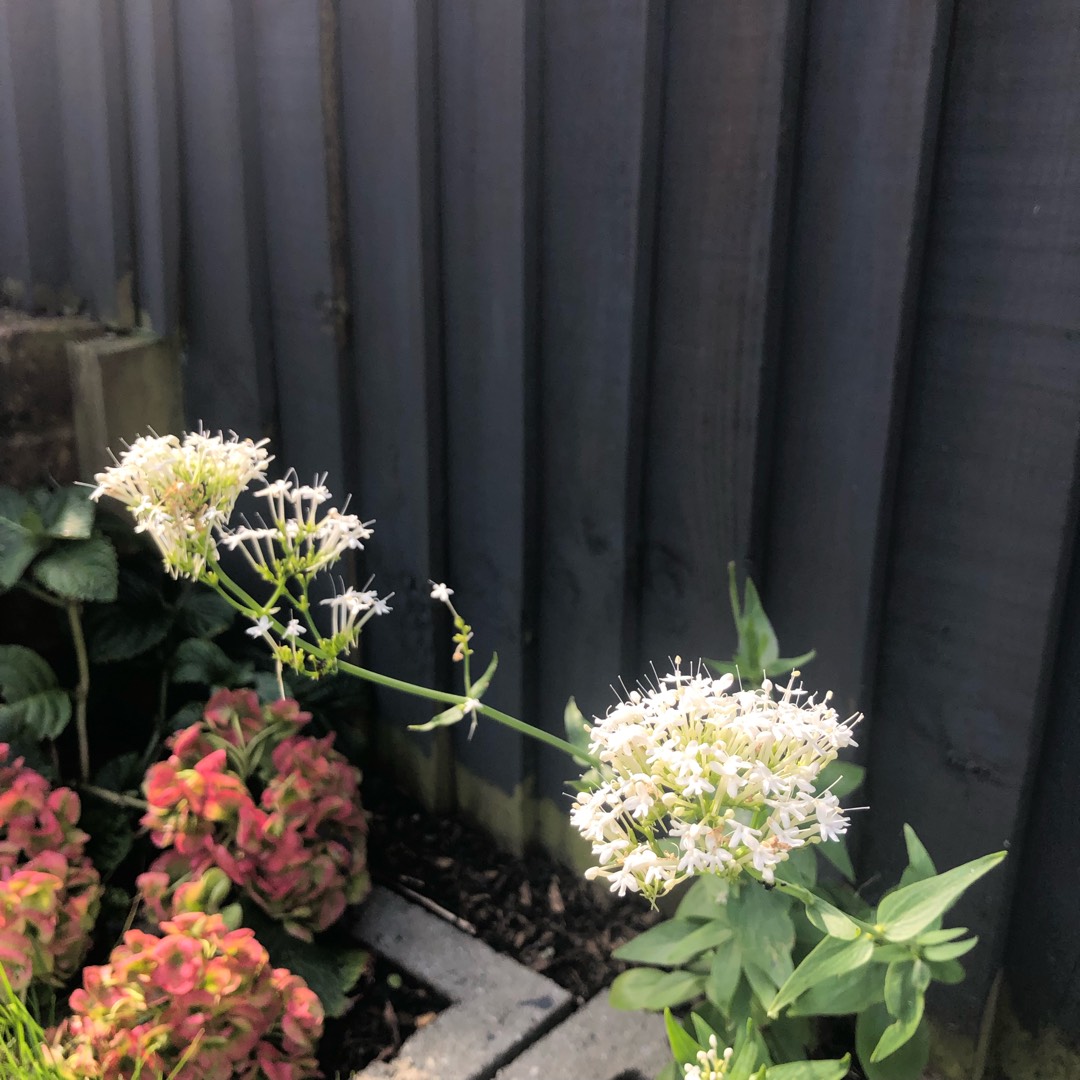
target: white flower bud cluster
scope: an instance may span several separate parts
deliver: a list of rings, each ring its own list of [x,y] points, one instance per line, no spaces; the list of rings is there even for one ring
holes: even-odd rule
[[[697,1054],[697,1063],[688,1063],[684,1065],[684,1080],[723,1080],[727,1075],[735,1051],[729,1047],[720,1052],[717,1036],[713,1033],[709,1038],[709,1046],[707,1050],[700,1050]]]
[[[173,435],[137,438],[113,465],[95,476],[97,486],[89,497],[96,501],[107,494],[125,504],[136,519],[136,531],[149,533],[161,551],[166,568],[173,577],[197,578],[216,553],[215,532],[226,524],[238,498],[253,480],[264,475],[271,458],[264,448],[268,440],[241,440],[234,434],[227,440],[222,433],[214,435],[199,431],[185,435],[183,441]]]
[[[830,704],[831,693],[819,703],[795,685],[796,672],[786,688],[776,689],[767,679],[759,689],[733,689],[733,677],[683,673],[677,657],[672,674],[659,680],[659,686],[632,692],[590,729],[590,751],[601,761],[601,784],[577,796],[570,816],[573,824],[590,843],[599,864],[586,871],[586,878],[605,878],[619,895],[637,891],[652,901],[689,876],[705,873],[734,877],[751,868],[765,882],[773,882],[775,869],[791,851],[807,843],[837,839],[849,825],[833,793],[814,791],[820,770],[853,742],[851,730],[859,715],[842,722]]]

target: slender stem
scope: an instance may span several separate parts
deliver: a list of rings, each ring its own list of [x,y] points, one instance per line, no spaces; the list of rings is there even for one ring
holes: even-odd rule
[[[87,705],[90,677],[88,654],[81,621],[81,603],[70,602],[66,605],[67,615],[75,649],[78,674],[78,681],[75,691],[75,718],[78,743],[80,778],[85,784],[90,778],[90,762],[87,726]]]
[[[64,608],[68,607],[68,602],[60,599],[41,589],[25,581],[19,581],[16,586],[40,601],[55,607]]]
[[[121,807],[139,810],[145,812],[149,807],[145,801],[126,795],[114,792],[89,784],[80,784],[80,791],[101,800]]]

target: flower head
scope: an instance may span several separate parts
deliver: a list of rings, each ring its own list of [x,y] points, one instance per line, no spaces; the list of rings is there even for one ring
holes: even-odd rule
[[[807,843],[838,838],[848,826],[834,794],[814,790],[820,770],[845,746],[854,745],[850,729],[859,716],[842,722],[829,704],[830,694],[819,703],[792,683],[779,691],[767,680],[759,689],[733,690],[733,678],[683,673],[677,660],[673,671],[655,687],[631,693],[591,728],[590,750],[601,762],[602,783],[576,797],[570,820],[591,843],[598,862],[585,876],[609,880],[613,892],[640,892],[652,900],[688,876],[707,872],[734,877],[749,869],[769,883],[790,851]]]
[[[267,440],[256,442],[233,435],[228,439],[200,431],[186,434],[182,441],[174,435],[141,437],[135,440],[113,465],[95,476],[98,485],[89,496],[95,500],[108,495],[125,504],[136,519],[136,531],[145,531],[154,539],[172,576],[196,579],[216,553],[214,530],[227,524],[238,498],[254,479],[263,475],[271,459],[264,448]]]

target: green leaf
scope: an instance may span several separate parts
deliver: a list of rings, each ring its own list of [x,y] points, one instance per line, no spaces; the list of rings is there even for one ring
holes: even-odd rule
[[[714,1004],[726,1015],[730,1015],[730,1006],[742,975],[742,952],[738,945],[733,942],[728,945],[718,948],[713,957],[711,968],[704,989],[705,997]]]
[[[734,892],[727,879],[711,875],[705,875],[695,879],[680,902],[676,910],[676,917],[682,919],[727,919],[727,900]]]
[[[320,999],[327,1016],[338,1017],[347,1012],[352,1003],[349,994],[370,964],[370,955],[366,950],[356,947],[350,938],[333,931],[318,935],[312,942],[304,942],[288,934],[281,924],[247,901],[242,901],[243,924],[254,931],[257,939],[267,949],[273,967],[284,967],[303,978]]]
[[[784,1006],[794,1001],[809,988],[825,979],[852,971],[869,962],[874,950],[873,940],[869,936],[861,934],[856,938],[849,940],[827,937],[810,952],[780,989],[767,1009],[770,1017],[777,1017]]]
[[[683,1080],[683,1074],[676,1062],[672,1061],[667,1064],[656,1077],[655,1080]]]
[[[922,946],[941,944],[945,942],[949,942],[961,937],[968,932],[968,927],[953,927],[931,930],[920,934],[917,939],[917,943]]]
[[[662,971],[651,968],[639,968],[620,974],[611,984],[609,1001],[612,1007],[623,1010],[638,1010],[657,1011],[682,1004],[699,996],[706,980],[705,976],[679,971]]]
[[[140,766],[141,758],[137,752],[127,752],[108,760],[96,773],[93,780],[94,786],[117,793],[122,793],[139,789],[143,778]]]
[[[707,666],[714,674],[719,675],[730,674],[737,677],[739,673],[739,666],[733,662],[708,659],[704,659],[704,662]]]
[[[0,646],[0,693],[7,703],[0,706],[0,718],[8,728],[23,729],[36,740],[57,738],[70,720],[72,709],[70,697],[67,691],[59,687],[57,677],[47,662],[34,651],[19,645]]]
[[[830,903],[801,885],[784,880],[781,866],[777,873],[777,886],[789,895],[796,897],[803,903],[807,919],[814,926],[831,937],[851,940],[855,938],[862,932],[857,922]]]
[[[33,576],[37,582],[55,594],[65,599],[83,601],[111,601],[116,599],[118,583],[118,569],[116,552],[111,543],[102,536],[94,536],[88,539],[75,540],[53,547],[36,562],[33,568]]]
[[[249,684],[254,674],[254,667],[249,663],[236,663],[214,642],[197,638],[182,641],[175,652],[172,679],[174,683],[198,683],[212,687],[237,687]]]
[[[135,567],[123,566],[119,572],[116,602],[88,606],[83,617],[89,656],[94,663],[108,663],[129,660],[150,650],[164,641],[172,626],[173,616],[161,593],[159,582],[161,576],[159,567],[154,568],[154,577],[149,579]]]
[[[903,872],[899,884],[899,888],[934,877],[938,872],[929,854],[909,824],[904,824],[904,834],[908,857],[908,865]]]
[[[40,511],[45,534],[51,538],[62,540],[88,539],[91,535],[97,506],[89,499],[89,490],[81,487],[66,487],[48,493],[42,502]]]
[[[1002,851],[972,861],[938,876],[903,887],[883,898],[877,910],[877,922],[886,938],[897,942],[909,940],[928,928],[933,921],[945,913],[973,883],[996,867],[1007,855]]]
[[[224,632],[232,625],[235,615],[234,611],[226,601],[213,591],[200,585],[196,585],[184,593],[176,606],[176,611],[179,629],[185,634],[192,637],[213,638]]]
[[[925,960],[932,962],[942,962],[959,958],[973,949],[978,943],[979,938],[975,936],[967,939],[933,945],[922,948],[922,954]]]
[[[103,878],[107,878],[119,867],[131,850],[134,843],[135,833],[131,818],[131,813],[83,794],[79,826],[90,835],[85,851]]]
[[[821,981],[797,998],[788,1011],[788,1016],[810,1016],[845,1015],[857,1013],[867,1006],[884,1000],[884,969],[876,964],[866,964],[854,970]]]
[[[0,520],[0,590],[10,589],[18,582],[41,548],[41,543],[38,537],[21,526],[4,520]]]
[[[614,957],[622,961],[674,967],[685,963],[699,954],[728,942],[732,937],[733,931],[726,923],[716,920],[703,923],[675,918],[660,923],[615,950]]]
[[[966,976],[965,969],[957,960],[927,962],[933,979],[946,985],[954,985],[962,983]]]
[[[729,919],[737,935],[743,956],[758,966],[770,979],[772,986],[764,996],[765,1002],[790,976],[794,968],[791,955],[795,940],[795,929],[790,913],[791,899],[780,891],[749,886],[742,889],[737,900],[729,904]]]
[[[770,678],[786,674],[803,667],[814,659],[816,655],[816,650],[811,650],[797,657],[783,658],[777,659],[764,665],[764,673]]]
[[[766,1080],[844,1080],[850,1069],[850,1055],[845,1055],[844,1059],[794,1062],[769,1067],[765,1074]]]
[[[823,767],[818,774],[815,784],[815,791],[820,793],[828,789],[839,799],[843,799],[861,786],[865,780],[866,768],[852,762],[836,758]]]
[[[871,1063],[875,1064],[893,1055],[913,1037],[922,1019],[925,1006],[925,992],[930,980],[929,969],[919,960],[892,963],[888,969],[885,981],[885,1006],[895,1021],[886,1028],[871,1055]]]
[[[855,879],[855,872],[848,848],[844,836],[835,841],[822,841],[812,846],[818,854],[834,867],[844,878],[848,883],[853,883]]]
[[[740,630],[740,651],[755,668],[755,673],[779,658],[779,646],[777,637],[763,607],[757,590],[751,578],[747,575],[744,585],[743,608],[739,622]]]
[[[878,1062],[871,1061],[873,1052],[885,1031],[893,1021],[883,1003],[870,1007],[859,1014],[856,1023],[856,1049],[860,1064],[868,1080],[919,1080],[923,1073],[929,1060],[930,1047],[929,1030],[924,1018],[919,1025],[911,1039],[891,1055]]]
[[[696,1063],[698,1052],[703,1048],[682,1026],[674,1017],[669,1008],[665,1008],[664,1013],[666,1031],[673,1056],[680,1065]]]
[[[589,752],[590,738],[587,721],[576,704],[574,697],[570,697],[564,710],[564,725],[567,741],[586,756]],[[585,762],[586,758],[577,758],[578,761]]]

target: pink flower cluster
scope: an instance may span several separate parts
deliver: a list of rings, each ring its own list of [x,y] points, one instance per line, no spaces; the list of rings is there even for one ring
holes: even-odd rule
[[[322,1032],[323,1010],[317,997],[301,979],[283,968],[271,968],[268,955],[249,929],[229,930],[220,915],[188,911],[162,923],[160,936],[137,930],[128,931],[105,965],[84,970],[84,986],[70,996],[72,1014],[52,1035],[50,1057],[70,1080],[104,1080],[131,1075],[141,1066],[143,1076],[168,1076],[175,1080],[297,1080],[320,1075],[314,1051]]]
[[[222,691],[210,699],[202,720],[169,739],[170,758],[150,768],[143,786],[150,808],[143,820],[155,845],[167,850],[138,881],[150,912],[159,920],[198,903],[207,870],[215,867],[292,934],[305,939],[335,923],[349,903],[359,902],[371,887],[366,868],[366,821],[359,800],[360,774],[332,746],[332,737],[317,739],[295,734],[311,717],[288,699],[263,708],[252,690]]]
[[[51,789],[48,781],[18,758],[11,759],[9,745],[0,742],[0,961],[14,989],[23,991],[34,977],[61,987],[76,971],[88,948],[102,893],[99,876],[84,851],[87,835],[76,827],[80,812],[79,797],[68,788]]]

